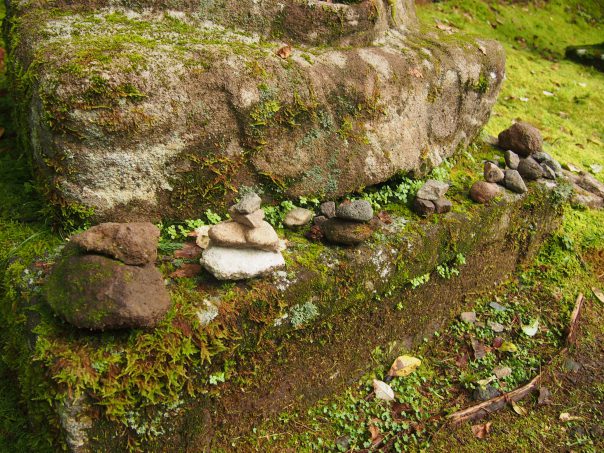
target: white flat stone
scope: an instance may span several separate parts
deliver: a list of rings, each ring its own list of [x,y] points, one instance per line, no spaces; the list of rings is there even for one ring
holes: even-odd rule
[[[218,280],[238,280],[247,279],[268,274],[285,266],[285,262],[281,253],[247,248],[240,249],[215,246],[212,245],[203,252],[200,262],[204,268],[214,275]]]

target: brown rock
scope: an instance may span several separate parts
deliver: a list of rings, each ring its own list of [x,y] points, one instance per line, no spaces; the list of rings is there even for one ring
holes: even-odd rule
[[[592,209],[600,209],[604,207],[604,198],[601,197],[590,192],[575,184],[572,199],[573,204],[580,205]]]
[[[435,207],[435,212],[438,214],[443,214],[451,211],[452,209],[452,202],[446,198],[443,197],[433,202],[433,203]]]
[[[246,231],[248,228],[238,223],[229,221],[216,224],[209,230],[208,234],[211,241],[214,245],[219,245],[225,247],[241,248],[246,246],[247,242],[246,237]]]
[[[501,182],[504,178],[504,172],[496,165],[492,162],[485,162],[484,167],[484,178],[486,182],[496,183]]]
[[[428,216],[436,211],[436,207],[432,201],[419,198],[416,197],[413,207],[414,210],[417,214],[425,217]]]
[[[509,128],[501,132],[498,137],[498,144],[500,148],[513,151],[522,157],[526,157],[534,153],[541,152],[543,145],[543,140],[540,132],[537,128],[530,124],[525,122],[517,122]]]
[[[164,285],[163,276],[151,263],[145,266],[133,266],[99,255],[73,255],[62,258],[54,267],[45,287],[45,295],[50,306],[68,322],[80,328],[99,330],[130,328],[153,327],[162,319],[170,306],[170,297]]]
[[[333,243],[347,245],[355,245],[363,242],[370,238],[374,231],[374,230],[371,224],[355,222],[336,218],[332,218],[323,223],[321,227],[323,233],[328,241]]]
[[[500,194],[500,189],[498,185],[484,181],[478,181],[473,184],[470,190],[470,197],[476,202],[484,204],[490,201],[496,197]]]
[[[157,258],[157,248],[160,231],[156,226],[148,222],[139,223],[103,223],[93,227],[84,232],[71,237],[69,241],[85,251],[109,256],[130,265],[142,265],[154,262]]]
[[[246,246],[252,248],[269,251],[280,251],[280,243],[278,235],[272,226],[266,222],[262,222],[262,225],[258,228],[248,229],[245,232]]]
[[[582,171],[577,180],[576,179],[576,184],[591,193],[600,197],[604,197],[604,184],[589,174]]]

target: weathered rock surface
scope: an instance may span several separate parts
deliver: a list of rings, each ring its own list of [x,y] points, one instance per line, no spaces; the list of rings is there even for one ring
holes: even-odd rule
[[[434,28],[420,32],[411,0],[381,0],[348,4],[284,1],[229,0],[197,3],[180,0],[168,3],[149,0],[130,2],[108,0],[52,3],[12,0],[9,7],[11,68],[21,68],[13,77],[28,71],[31,77],[20,79],[20,119],[30,128],[22,130],[43,182],[53,188],[52,199],[66,205],[93,208],[96,220],[156,220],[162,217],[189,219],[208,208],[225,209],[237,196],[236,187],[264,186],[268,198],[275,188],[290,197],[305,195],[337,197],[386,180],[403,171],[424,174],[471,140],[488,118],[505,75],[504,50],[497,42],[447,33]],[[283,42],[270,40],[277,34],[293,46],[286,65],[277,52]]]
[[[344,220],[337,218],[332,218],[323,223],[321,226],[322,231],[328,241],[336,244],[351,245],[356,245],[365,241],[371,237],[375,229],[370,224]]]
[[[256,228],[250,228],[236,222],[228,221],[212,226],[208,233],[210,240],[210,244],[224,247],[239,248],[251,248],[270,251],[278,251],[280,246],[279,237],[271,225],[264,221]]]
[[[329,201],[321,203],[320,207],[320,211],[322,215],[329,219],[336,216],[336,206],[335,202],[331,201]]]
[[[373,209],[370,203],[365,200],[354,200],[352,201],[346,201],[337,206],[336,212],[336,216],[341,219],[354,221],[357,222],[369,222],[373,217]]]
[[[279,251],[281,247],[279,238],[273,227],[267,222],[263,222],[261,226],[257,228],[249,229],[245,232],[246,243],[250,247],[268,251]]]
[[[259,210],[261,206],[262,201],[259,195],[254,192],[248,192],[234,205],[229,210],[237,214],[246,215],[251,214]]]
[[[589,174],[582,171],[577,180],[575,181],[577,185],[590,192],[600,197],[604,197],[604,184]]]
[[[296,207],[287,213],[284,219],[284,225],[290,228],[294,228],[306,225],[313,219],[314,213],[309,210],[304,208]]]
[[[110,256],[129,265],[142,265],[155,262],[157,258],[157,247],[160,231],[155,225],[147,222],[139,223],[105,223],[92,227],[84,232],[71,237],[69,241],[86,251]]]
[[[75,255],[62,258],[55,266],[45,286],[45,293],[49,305],[68,322],[80,328],[99,330],[126,328],[153,327],[165,314],[170,306],[170,297],[165,287],[162,275],[152,264],[144,266],[130,266],[113,259],[98,255]]]
[[[530,124],[525,122],[517,122],[507,129],[501,132],[498,137],[498,146],[503,149],[513,151],[522,157],[527,157],[534,153],[542,151],[543,144],[543,140],[540,132],[537,128]]]
[[[517,170],[509,170],[508,168],[505,172],[504,186],[508,189],[514,192],[519,193],[524,193],[528,190],[525,183],[521,176]]]
[[[435,209],[435,213],[439,214],[443,214],[451,211],[452,209],[452,202],[446,198],[443,197],[438,199],[433,202]]]
[[[530,157],[523,159],[521,159],[517,170],[522,177],[524,179],[529,181],[538,179],[544,176],[543,169],[540,164]]]
[[[496,197],[501,193],[499,188],[496,184],[483,181],[476,181],[472,186],[470,190],[470,197],[476,202],[484,204],[490,201]]]
[[[485,181],[495,183],[501,182],[504,178],[504,174],[503,170],[498,167],[498,166],[491,162],[485,162],[484,167],[484,177]]]
[[[444,196],[449,188],[449,184],[444,182],[430,179],[418,190],[416,197],[424,200],[435,201]]]
[[[285,266],[285,262],[281,253],[254,249],[239,249],[216,246],[211,246],[204,251],[200,261],[203,267],[215,276],[218,280],[241,280],[269,274]]]

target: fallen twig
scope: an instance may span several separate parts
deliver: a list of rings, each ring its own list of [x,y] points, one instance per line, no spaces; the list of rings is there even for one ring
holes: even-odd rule
[[[575,305],[571,317],[567,337],[567,345],[575,345],[578,328],[578,322],[581,311],[583,305],[584,297],[582,293],[580,293],[576,300]]]

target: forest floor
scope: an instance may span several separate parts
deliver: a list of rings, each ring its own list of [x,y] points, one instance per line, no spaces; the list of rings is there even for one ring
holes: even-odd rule
[[[604,289],[604,212],[569,206],[559,231],[553,235],[534,262],[519,270],[510,281],[486,294],[468,295],[466,310],[476,312],[478,324],[457,320],[411,351],[399,351],[422,358],[422,364],[413,374],[390,381],[397,398],[394,404],[373,399],[371,382],[375,378],[382,379],[390,366],[384,359],[386,348],[367,358],[374,368],[358,384],[301,414],[287,413],[257,429],[244,443],[259,451],[387,450],[432,451],[604,451],[604,304],[591,289]],[[601,1],[497,2],[473,0],[452,0],[419,7],[420,20],[428,27],[467,32],[501,41],[507,52],[507,79],[485,133],[496,135],[518,118],[539,126],[549,147],[545,149],[560,161],[594,173],[599,180],[604,182],[604,73],[563,59],[566,45],[598,43],[604,35],[604,7]],[[0,124],[5,130],[0,145],[0,282],[10,277],[2,272],[16,256],[25,260],[44,253],[60,240],[41,216],[43,205],[34,191],[27,159],[19,148],[10,120],[10,99],[3,73],[0,77]],[[494,367],[510,367],[510,376],[489,383],[501,391],[509,391],[542,374],[541,385],[552,394],[546,404],[539,404],[537,393],[480,421],[455,427],[446,422],[446,415],[471,404],[471,393],[492,376]],[[0,359],[0,451],[35,451],[42,440],[31,434],[19,398],[17,379]],[[585,294],[585,303],[579,325],[578,344],[561,354],[572,308],[579,293]],[[506,353],[493,346],[499,337],[518,350]],[[528,336],[522,328],[539,321],[536,335]],[[493,332],[493,322],[503,325],[503,333]],[[507,309],[501,312],[492,307],[493,300]],[[484,357],[477,358],[476,349],[486,348]]]

